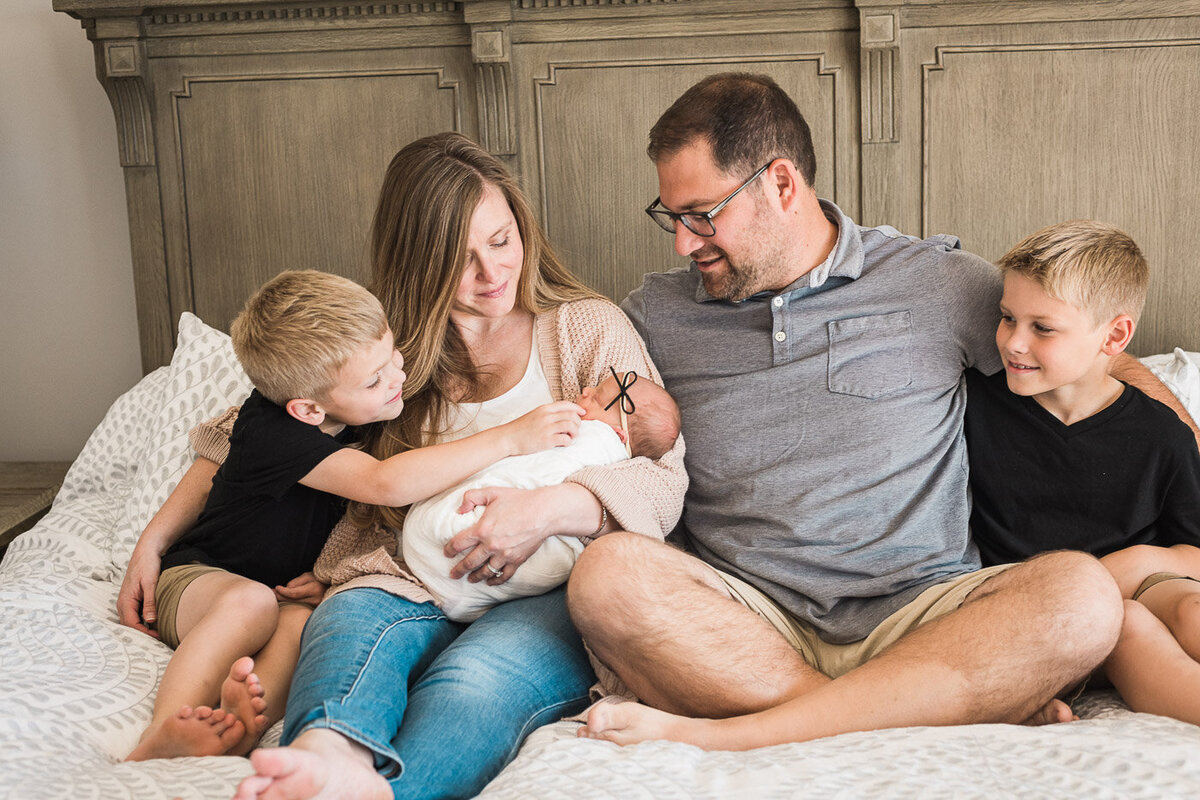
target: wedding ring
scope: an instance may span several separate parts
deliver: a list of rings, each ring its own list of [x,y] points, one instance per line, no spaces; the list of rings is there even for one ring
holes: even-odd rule
[[[484,564],[484,566],[493,576],[498,577],[502,575],[504,569],[497,569],[489,562]]]

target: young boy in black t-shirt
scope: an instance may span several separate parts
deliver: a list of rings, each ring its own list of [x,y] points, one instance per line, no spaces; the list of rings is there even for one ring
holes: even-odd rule
[[[242,406],[230,439],[230,455],[217,472],[199,520],[164,553],[156,592],[158,633],[175,651],[160,683],[152,721],[128,759],[248,753],[271,723],[282,716],[303,626],[325,589],[309,572],[348,500],[401,507],[443,491],[499,459],[569,443],[583,411],[569,402],[547,404],[514,421],[454,442],[407,451],[382,462],[353,447],[356,426],[395,419],[402,409],[403,363],[379,300],[353,281],[320,271],[283,272],[253,295],[231,328],[233,347],[255,389]],[[277,590],[286,588],[289,597],[303,596],[306,602],[289,601]]]
[[[1146,296],[1149,267],[1136,245],[1125,233],[1104,224],[1080,220],[1052,226],[1027,237],[998,262],[1005,281],[996,341],[1006,369],[989,378],[969,369],[966,426],[973,505],[970,528],[985,565],[1021,560],[1049,550],[1078,549],[1097,555],[1113,574],[1125,599],[1125,622],[1116,648],[1104,666],[1107,676],[1132,708],[1200,723],[1200,581],[1200,452],[1191,431],[1172,410],[1108,375],[1110,360],[1127,347]]]

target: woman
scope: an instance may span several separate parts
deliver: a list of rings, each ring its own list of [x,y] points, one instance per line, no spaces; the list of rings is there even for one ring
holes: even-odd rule
[[[242,782],[237,797],[438,797],[475,795],[511,759],[530,730],[583,708],[593,677],[585,652],[565,610],[564,589],[499,605],[465,628],[447,620],[397,558],[403,510],[355,507],[333,534],[317,566],[316,575],[334,586],[306,627],[285,720],[284,748],[257,750],[251,757],[257,774]],[[458,134],[441,134],[416,141],[398,152],[387,171],[373,226],[374,291],[383,303],[406,361],[405,410],[397,421],[367,432],[365,446],[378,457],[496,425],[552,400],[573,400],[615,367],[660,379],[640,340],[620,310],[579,283],[556,259],[517,185],[497,159]],[[686,486],[681,441],[657,463],[641,458],[578,472],[563,484],[534,490],[491,488],[468,492],[463,507],[485,506],[481,519],[450,542],[462,557],[451,576],[502,584],[549,535],[592,537],[622,528],[662,538],[678,519]],[[201,455],[220,457],[220,437],[215,448],[200,447]]]

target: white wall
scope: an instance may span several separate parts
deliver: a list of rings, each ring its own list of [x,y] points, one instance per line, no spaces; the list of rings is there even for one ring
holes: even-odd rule
[[[118,156],[114,117],[104,90],[95,77],[92,46],[77,20],[51,9],[51,0],[4,0],[0,5],[0,414],[0,460],[72,460],[113,400],[137,381],[141,374],[124,184]]]

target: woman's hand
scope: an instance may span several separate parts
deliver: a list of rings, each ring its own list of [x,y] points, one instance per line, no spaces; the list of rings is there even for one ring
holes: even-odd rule
[[[449,575],[455,580],[467,574],[471,582],[485,581],[490,585],[499,585],[507,581],[550,535],[589,536],[597,533],[596,525],[603,516],[600,501],[587,489],[575,483],[564,483],[530,490],[490,487],[466,491],[458,513],[468,513],[480,505],[486,508],[476,523],[457,534],[443,549],[448,558],[463,555]]]
[[[584,409],[572,402],[558,401],[540,406],[502,426],[512,438],[513,452],[519,455],[527,454],[569,444],[578,431],[581,417],[585,413]]]
[[[155,591],[161,565],[161,558],[153,547],[143,547],[140,542],[133,552],[122,581],[117,600],[118,617],[121,624],[138,630],[155,638],[159,638],[157,631],[148,626],[156,624]]]
[[[458,513],[469,513],[478,506],[487,507],[478,521],[455,536],[443,550],[451,558],[466,553],[451,570],[450,577],[455,580],[467,574],[470,582],[486,581],[490,585],[499,585],[510,579],[520,565],[531,556],[550,534],[540,511],[545,508],[545,489],[528,490],[499,487],[488,487],[466,491]]]
[[[293,579],[285,586],[276,586],[274,590],[277,597],[280,601],[289,601],[299,603],[314,608],[320,603],[329,587],[324,583],[316,579],[311,570]]]

